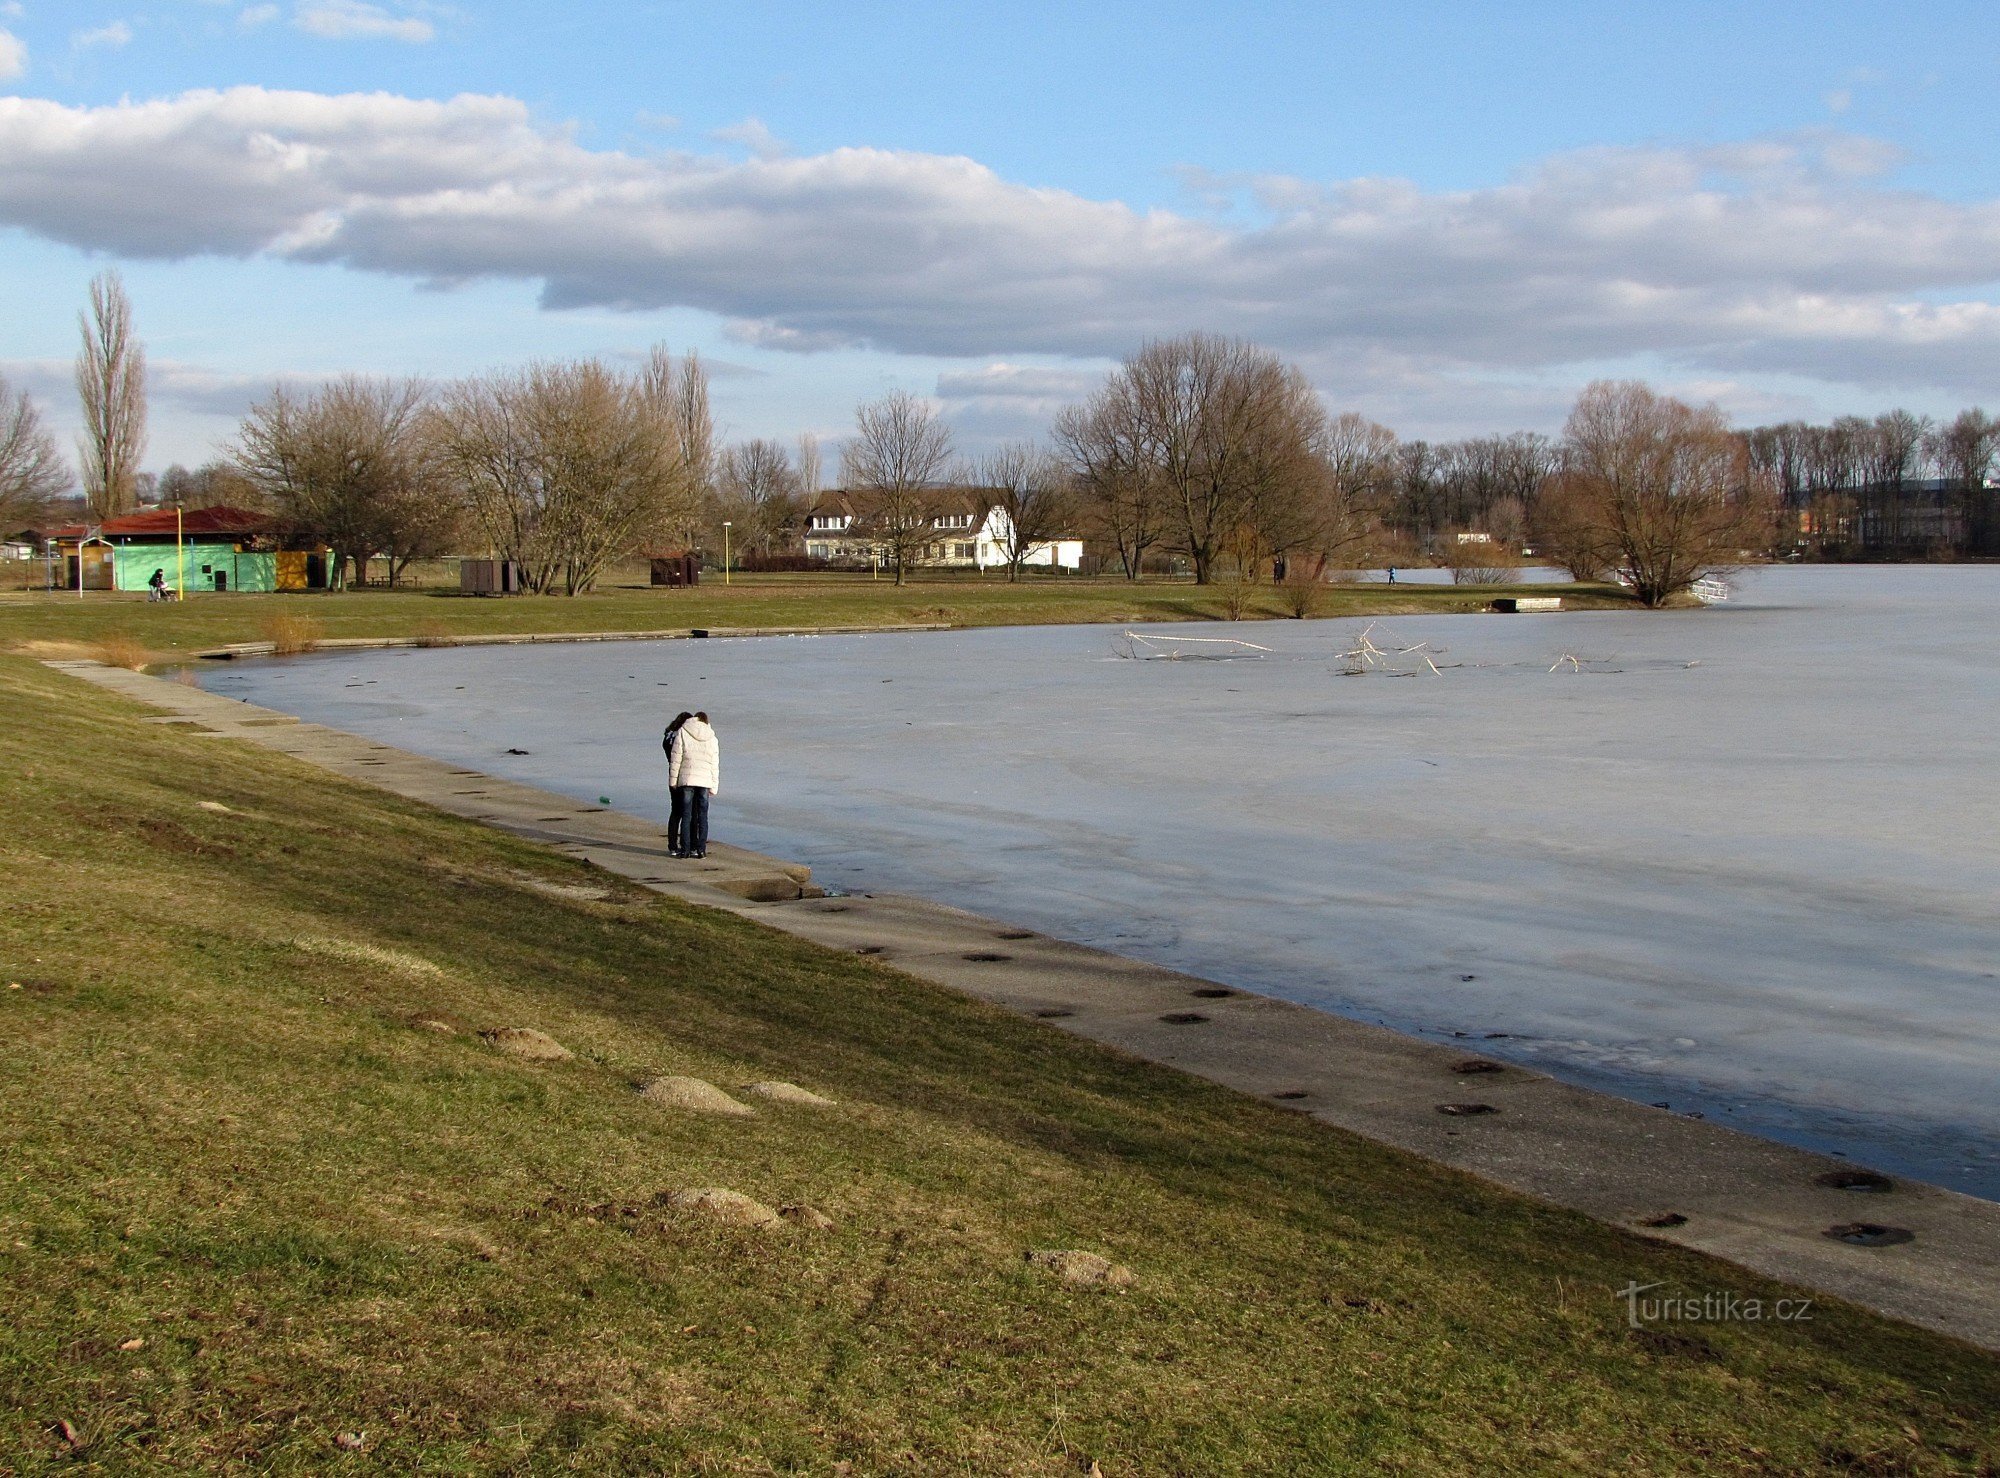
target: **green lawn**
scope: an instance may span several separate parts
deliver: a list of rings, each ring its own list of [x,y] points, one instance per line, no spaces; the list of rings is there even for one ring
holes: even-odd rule
[[[269,639],[276,621],[304,618],[326,637],[421,637],[438,640],[469,634],[684,629],[692,627],[847,627],[923,622],[968,626],[1021,624],[1175,622],[1229,619],[1229,588],[1168,580],[1038,578],[1011,585],[1001,577],[935,577],[900,586],[858,575],[737,575],[727,587],[712,577],[692,591],[617,585],[583,597],[464,598],[453,590],[257,595],[193,595],[186,602],[151,605],[135,595],[20,592],[0,598],[0,649],[36,651],[34,644],[116,642],[163,657],[233,643]],[[1326,587],[1313,614],[1332,616],[1485,610],[1495,596],[1529,587],[1373,586]],[[1241,616],[1253,620],[1291,618],[1286,590],[1265,584],[1243,590]],[[1610,586],[1534,587],[1533,594],[1560,593],[1571,606],[1632,608],[1628,595]]]
[[[1629,1330],[1612,1291],[1630,1281],[1773,1297],[1773,1286],[951,995],[882,967],[648,894],[544,850],[288,761],[140,719],[143,711],[15,657],[0,657],[0,865],[10,883],[0,921],[0,1471],[399,1471],[1064,1474],[1380,1473],[1991,1473],[2000,1462],[2000,1363],[1967,1347],[1831,1303],[1810,1323]],[[632,1084],[654,1072],[799,1083],[839,1102],[724,1120],[648,1104]],[[752,1231],[671,1209],[660,1198],[696,1186],[815,1206],[835,1225]],[[1086,1248],[1134,1269],[1132,1289],[1071,1288],[1023,1261],[1039,1248]],[[577,1054],[546,1065],[500,1056],[476,1031],[509,1025],[545,1030]]]

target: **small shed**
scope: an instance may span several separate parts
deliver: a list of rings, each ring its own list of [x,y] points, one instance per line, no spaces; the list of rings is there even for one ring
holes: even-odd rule
[[[193,590],[266,592],[325,588],[329,552],[323,547],[282,549],[279,525],[264,514],[221,506],[195,509],[154,508],[109,519],[94,528],[75,527],[51,531],[51,546],[66,559],[67,585],[76,588],[78,557],[82,557],[84,589],[145,590],[155,570],[160,571],[168,588]]]

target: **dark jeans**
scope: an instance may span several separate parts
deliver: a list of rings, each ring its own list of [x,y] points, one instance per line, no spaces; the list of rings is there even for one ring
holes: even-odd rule
[[[670,813],[667,833],[670,853],[677,854],[686,850],[686,824],[688,787],[671,786],[670,791]]]
[[[684,821],[685,843],[684,850],[690,853],[704,853],[708,843],[710,790],[705,787],[691,786],[679,788],[685,795],[685,817]]]

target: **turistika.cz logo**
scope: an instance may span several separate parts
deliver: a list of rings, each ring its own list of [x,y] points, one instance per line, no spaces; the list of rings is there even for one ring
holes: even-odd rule
[[[1694,1294],[1652,1293],[1666,1284],[1655,1282],[1643,1285],[1630,1283],[1614,1295],[1625,1302],[1629,1326],[1634,1329],[1657,1323],[1804,1322],[1813,1319],[1814,1300],[1810,1298],[1783,1298],[1772,1301],[1721,1290]]]

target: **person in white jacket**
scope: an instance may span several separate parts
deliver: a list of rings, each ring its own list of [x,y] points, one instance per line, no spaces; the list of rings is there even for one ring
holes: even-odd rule
[[[719,741],[704,712],[698,712],[673,732],[668,746],[669,782],[676,808],[683,814],[681,848],[672,855],[695,858],[705,857],[708,834],[709,799],[719,790]]]

